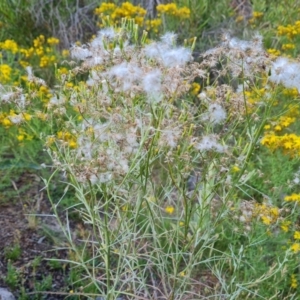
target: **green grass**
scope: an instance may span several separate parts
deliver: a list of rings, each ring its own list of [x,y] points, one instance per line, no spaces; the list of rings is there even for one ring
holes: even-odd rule
[[[103,40],[97,54],[105,59],[97,66],[85,59],[85,63],[67,64],[58,48],[51,50],[55,58],[47,67],[41,67],[42,58],[49,54],[37,54],[25,60],[32,65],[34,77],[24,78],[26,72],[19,62],[30,48],[33,39],[42,34],[49,38],[58,31],[57,18],[53,17],[53,27],[41,30],[36,36],[28,36],[22,41],[15,28],[18,24],[14,10],[3,4],[0,8],[5,14],[7,22],[0,30],[2,40],[9,38],[15,40],[24,53],[13,53],[8,49],[2,51],[2,65],[10,65],[14,70],[1,93],[15,92],[17,96],[12,100],[1,103],[0,126],[1,136],[0,161],[0,205],[6,205],[22,201],[30,191],[30,182],[15,190],[13,182],[23,181],[27,173],[34,173],[43,179],[49,202],[64,235],[63,239],[55,239],[55,245],[68,248],[68,257],[60,263],[72,265],[65,284],[72,290],[72,299],[82,299],[82,295],[115,300],[125,294],[128,299],[206,299],[297,299],[299,295],[299,200],[287,202],[285,197],[298,192],[299,151],[298,147],[299,121],[299,92],[273,83],[269,79],[273,56],[255,52],[255,43],[249,44],[248,49],[229,52],[224,45],[217,49],[222,55],[213,54],[216,64],[212,65],[211,56],[202,56],[198,62],[182,63],[180,67],[158,59],[159,53],[150,58],[143,51],[152,45],[142,30],[129,21],[117,25],[122,34]],[[253,1],[253,10],[264,13],[245,26],[235,20],[236,16],[226,1],[177,0],[178,7],[187,6],[191,11],[190,18],[179,21],[166,13],[158,33],[150,30],[149,35],[155,41],[164,33],[174,29],[178,34],[178,46],[185,44],[201,52],[220,44],[222,29],[232,30],[234,36],[250,40],[256,30],[262,35],[265,49],[274,48],[291,57],[297,57],[300,43],[300,33],[291,39],[278,33],[278,26],[294,25],[297,20],[297,0],[288,9],[286,1]],[[244,66],[243,58],[255,60],[258,55],[265,65],[258,65],[248,74],[246,68],[235,79],[232,71],[235,66]],[[13,289],[19,284],[18,271],[9,262],[6,283]],[[34,16],[27,15],[32,6],[21,0],[18,9],[24,8],[20,21],[27,18],[34,29]],[[51,289],[52,280],[50,276],[35,284],[35,292]],[[13,260],[20,255],[15,248],[6,253],[6,257]],[[70,15],[61,7],[60,17],[65,23]],[[201,82],[201,94],[193,92],[194,82]],[[196,169],[198,177],[190,191],[189,184]],[[151,88],[147,90],[140,78],[148,78]],[[24,120],[16,125],[10,122],[16,115]],[[59,263],[51,260],[48,265],[55,269],[60,267]],[[294,44],[296,49],[284,50],[284,44]],[[26,105],[19,104],[20,93],[26,98]],[[133,68],[123,77],[127,65],[120,62],[125,62]],[[269,135],[278,143],[264,142]],[[81,226],[72,229],[69,219]],[[72,13],[77,15],[72,1],[64,1],[73,7]],[[219,110],[218,121],[214,122],[214,112]],[[47,39],[39,45],[46,51]],[[242,83],[242,93],[234,90]],[[47,81],[41,84],[37,77],[41,77]],[[199,78],[199,70],[205,74],[204,78]],[[171,51],[165,44],[163,52]],[[173,40],[173,51],[178,51]],[[159,84],[153,78],[162,78]],[[150,97],[155,88],[159,91]],[[121,49],[114,54],[115,47]],[[112,17],[106,22],[114,22]],[[128,47],[127,37],[132,47]],[[52,232],[44,232],[51,237]],[[88,44],[87,49],[94,51]]]

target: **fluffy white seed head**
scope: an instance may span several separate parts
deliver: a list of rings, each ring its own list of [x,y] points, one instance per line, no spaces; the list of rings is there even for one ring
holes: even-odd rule
[[[149,98],[151,102],[151,99],[160,99],[161,101],[161,84],[162,74],[160,70],[158,69],[154,69],[145,75],[142,82],[143,89],[146,93],[148,96],[148,100]]]
[[[95,50],[100,49],[104,49],[104,44],[102,43],[106,42],[103,40],[109,41],[114,39],[116,35],[115,30],[112,28],[104,28],[98,32],[96,38],[93,39],[90,44],[91,48]]]
[[[288,58],[282,57],[278,57],[273,63],[271,67],[271,76],[269,77],[270,81],[274,82],[278,84],[282,84],[286,87],[289,88],[297,88],[300,93],[300,75],[299,73],[300,65],[299,63],[290,61]]]
[[[212,103],[214,104],[210,104],[208,108],[209,119],[213,124],[217,124],[222,123],[225,119],[226,121],[226,112],[222,107],[222,106],[216,103]]]
[[[191,50],[183,47],[178,47],[180,48],[171,49],[163,53],[162,57],[162,61],[165,67],[169,67],[182,66],[184,65],[191,60]]]
[[[136,83],[140,82],[143,74],[142,70],[137,66],[134,64],[129,63],[125,62],[122,62],[122,63],[111,68],[111,69],[108,74],[112,78],[116,77],[115,78],[120,82],[122,86],[122,90],[125,91],[130,90],[134,83]]]
[[[217,140],[215,136],[211,135],[207,136],[204,136],[201,141],[197,144],[195,146],[196,149],[202,151],[210,151],[212,150],[221,153],[223,153],[226,149],[224,146],[217,142]]]
[[[80,47],[75,45],[70,49],[71,58],[78,60],[84,60],[88,58],[93,56],[93,54],[89,49],[85,47]]]
[[[165,33],[161,38],[161,41],[165,44],[169,46],[176,45],[177,38],[177,34],[176,34],[173,32],[169,32]]]

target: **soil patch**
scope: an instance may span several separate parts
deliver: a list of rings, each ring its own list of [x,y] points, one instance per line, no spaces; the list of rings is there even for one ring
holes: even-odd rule
[[[61,238],[61,233],[48,201],[45,196],[45,192],[42,190],[43,184],[34,174],[28,173],[24,173],[22,177],[22,182],[17,182],[11,181],[12,187],[15,191],[21,190],[22,185],[26,185],[30,184],[30,189],[26,189],[26,195],[19,194],[18,202],[15,198],[12,204],[6,203],[0,205],[0,286],[8,289],[15,295],[16,299],[44,299],[51,300],[58,299],[63,299],[67,296],[59,293],[67,293],[72,289],[68,284],[68,280],[69,265],[60,262],[50,261],[48,259],[66,259],[67,255],[67,250],[55,250],[56,247],[55,240]],[[38,294],[30,294],[37,291],[44,292],[38,296]]]

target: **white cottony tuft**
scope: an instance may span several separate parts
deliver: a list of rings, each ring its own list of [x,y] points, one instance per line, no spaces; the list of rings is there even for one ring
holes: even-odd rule
[[[150,44],[145,47],[144,51],[146,56],[150,58],[156,59],[162,62],[165,67],[170,67],[183,66],[192,59],[192,53],[190,49],[182,47],[175,47],[174,44],[176,41],[176,34],[172,33],[167,33],[161,38],[162,42],[155,42]]]
[[[161,77],[162,75],[160,70],[159,69],[155,69],[145,75],[143,79],[142,85],[144,90],[147,94],[149,96],[159,96],[159,95],[161,91]]]
[[[161,41],[165,44],[169,46],[175,45],[177,40],[177,34],[176,34],[173,32],[169,32],[165,33],[161,38]]]
[[[179,47],[181,48],[177,48],[171,49],[167,51],[162,54],[162,60],[165,67],[169,67],[182,66],[184,65],[191,60],[192,55],[191,50],[183,47]]]
[[[226,112],[222,107],[222,106],[216,103],[209,105],[208,110],[209,116],[209,120],[214,124],[218,124],[226,120]]]
[[[84,47],[80,47],[75,45],[75,46],[72,47],[70,51],[71,55],[72,58],[75,59],[80,60],[84,60],[89,57],[92,57],[93,55],[93,53],[88,49]]]
[[[248,50],[262,51],[263,49],[262,37],[260,34],[256,33],[252,41],[248,41],[242,40],[234,37],[232,38],[228,37],[230,36],[224,37],[224,42],[223,44],[231,49],[234,49],[245,52]]]
[[[300,67],[300,64],[296,62],[293,62],[287,58],[283,57],[278,57],[273,63],[271,67],[271,76],[269,77],[270,81],[274,82],[278,84],[282,84],[286,87],[289,88],[297,88],[299,93],[300,91],[300,75],[299,71]]]
[[[92,48],[97,50],[98,49],[103,49],[104,47],[104,45],[103,44],[105,39],[109,41],[114,39],[116,35],[115,30],[112,28],[106,28],[101,30],[97,33],[97,37],[93,39],[91,43],[90,44]]]
[[[26,69],[28,77],[32,77],[33,75],[32,67],[30,66],[28,66],[24,69]]]
[[[23,120],[24,122],[24,118],[22,114],[16,115],[18,114],[15,114],[11,116],[8,116],[9,120],[13,123],[16,124],[20,124]]]
[[[196,149],[202,151],[208,151],[212,150],[217,152],[222,153],[226,150],[226,147],[225,147],[219,143],[217,141],[216,137],[212,135],[208,135],[210,136],[204,136],[201,141],[197,144],[195,146]]]
[[[131,90],[130,89],[133,84],[141,81],[142,75],[143,74],[140,68],[134,64],[124,62],[120,64],[115,66],[109,71],[109,75],[112,77],[116,77],[123,85],[122,87],[123,91]]]

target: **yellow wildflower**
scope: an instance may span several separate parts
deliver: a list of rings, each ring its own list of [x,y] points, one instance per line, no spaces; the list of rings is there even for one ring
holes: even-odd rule
[[[293,245],[292,243],[291,249],[294,253],[298,253],[300,250],[300,244],[298,243],[294,243]]]
[[[32,117],[31,115],[25,112],[24,114],[23,112],[23,117],[26,121],[30,121]]]
[[[300,240],[300,231],[295,231],[294,234],[294,239],[296,240]]]
[[[177,16],[183,19],[188,19],[190,16],[190,9],[186,7],[181,7],[183,8],[178,9],[177,14]]]
[[[95,9],[95,13],[96,15],[100,15],[104,13],[110,13],[116,9],[116,5],[113,3],[107,3],[103,2],[99,7]]]
[[[18,51],[18,46],[16,42],[12,40],[8,40],[10,39],[3,41],[5,42],[0,43],[0,49],[6,50],[12,52],[14,54],[16,54]]]
[[[198,95],[199,92],[201,87],[200,84],[199,84],[195,82],[193,84],[192,82],[191,89],[191,94],[194,95]]]
[[[69,50],[65,49],[63,50],[62,51],[62,56],[64,57],[68,57],[70,53]]]
[[[159,4],[156,8],[159,14],[164,14],[173,16],[178,17],[182,19],[185,19],[190,17],[190,9],[186,7],[178,8],[177,9],[177,5],[174,3],[170,3],[166,4]]]
[[[129,210],[129,206],[130,205],[126,204],[121,207],[122,211],[127,212]]]
[[[282,53],[278,50],[273,48],[269,48],[268,50],[267,48],[267,52],[271,55],[276,56],[278,56]]]
[[[272,218],[271,220],[270,216],[263,216],[265,215],[261,216],[262,222],[266,225],[270,225],[272,222]]]
[[[66,88],[70,88],[74,87],[74,84],[71,82],[66,82],[65,85]]]
[[[167,206],[165,209],[165,211],[166,213],[171,215],[172,214],[173,214],[175,209],[174,208],[173,206]]]
[[[3,126],[7,127],[12,126],[13,123],[7,118],[4,118],[2,121]]]
[[[1,66],[0,64],[0,83],[5,83],[11,80],[11,76],[12,70],[10,66],[6,64],[2,64]]]
[[[46,139],[46,144],[48,147],[52,145],[55,141],[55,137],[53,136],[48,136]]]
[[[235,165],[235,166],[232,167],[232,172],[234,172],[235,173],[240,171],[240,168],[239,167]]]
[[[279,125],[277,125],[274,127],[275,131],[281,131],[282,129],[283,128]]]
[[[158,32],[158,30],[162,23],[162,20],[158,18],[150,20],[146,20],[146,28],[147,30],[151,30],[151,28],[154,32]]]
[[[23,134],[21,134],[17,136],[18,141],[23,141],[25,137]]]
[[[280,226],[281,228],[284,232],[288,232],[290,224],[291,224],[291,221],[283,221]]]
[[[298,287],[297,278],[296,280],[296,275],[294,274],[292,274],[291,279],[291,286],[294,290],[295,289]]]
[[[261,18],[263,16],[263,12],[254,11],[253,14],[253,18]]]
[[[300,202],[300,194],[292,193],[294,194],[288,195],[290,196],[285,196],[284,200],[288,202]]]
[[[279,211],[278,207],[274,207],[270,208],[270,213],[272,217],[277,218],[279,217]]]
[[[70,140],[68,143],[70,148],[74,148],[73,149],[77,147],[77,144],[75,140]]]
[[[286,88],[283,90],[283,94],[287,96],[296,97],[297,97],[299,93],[298,94],[298,89],[296,88]]]
[[[47,43],[50,45],[55,45],[59,44],[59,39],[58,39],[54,37],[51,37],[47,39]]]
[[[295,49],[296,45],[295,47],[295,44],[287,43],[289,44],[283,44],[282,46],[282,50],[291,50]]]

